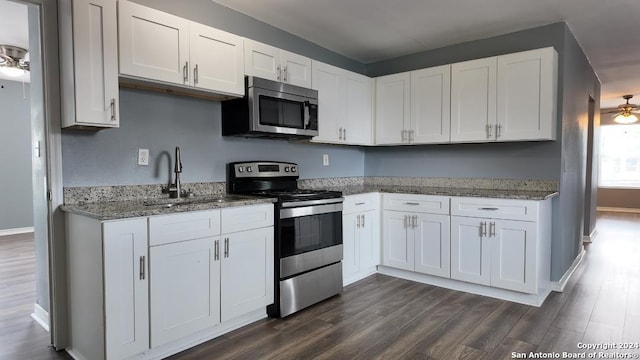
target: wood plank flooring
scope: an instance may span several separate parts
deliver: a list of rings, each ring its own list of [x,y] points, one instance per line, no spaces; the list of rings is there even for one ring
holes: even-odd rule
[[[381,275],[374,275],[345,288],[344,293],[284,319],[265,319],[173,356],[171,360],[215,359],[512,359],[512,352],[584,352],[576,347],[577,343],[640,342],[640,215],[628,214],[600,213],[598,217],[598,235],[593,244],[588,245],[584,261],[562,293],[552,293],[541,307],[537,308],[412,282]],[[23,254],[12,254],[2,245],[6,239],[0,238],[0,359],[50,359],[65,358],[47,347],[46,333],[28,318],[36,294],[26,294],[24,282],[6,272],[28,273],[28,265],[22,265],[7,259],[30,258]],[[4,341],[6,336],[28,344],[5,350],[5,345],[14,341]],[[44,353],[22,352],[27,349],[45,349]],[[8,304],[25,308],[21,310],[8,310]],[[27,303],[18,306],[19,296]],[[17,330],[16,326],[30,330]]]

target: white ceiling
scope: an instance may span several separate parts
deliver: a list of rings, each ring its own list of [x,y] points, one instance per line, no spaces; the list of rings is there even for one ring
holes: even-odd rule
[[[5,0],[0,0],[0,45],[9,45],[18,46],[27,49],[29,48],[28,25],[28,19],[27,6],[19,3]],[[28,73],[20,77],[14,78],[8,77],[0,73],[0,79],[19,81],[29,81],[29,77]]]
[[[449,0],[445,1],[411,0],[225,0],[212,0],[221,4],[363,63],[368,63],[459,43],[512,32],[565,20],[591,62],[602,83],[601,108],[615,107],[622,102],[622,94],[633,94],[640,99],[640,0]]]

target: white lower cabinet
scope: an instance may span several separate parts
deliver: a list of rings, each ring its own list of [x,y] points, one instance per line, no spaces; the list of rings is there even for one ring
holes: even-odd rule
[[[149,349],[149,322],[148,251],[146,218],[111,221],[102,221],[70,213],[66,219],[68,262],[69,330],[71,337],[70,346],[66,349],[77,358],[102,360],[107,359],[124,359],[143,352]]]
[[[204,238],[151,247],[150,252],[150,267],[151,281],[150,285],[151,299],[150,305],[151,319],[151,347],[155,347],[180,338],[203,329],[214,326],[220,322],[220,262],[216,255],[216,248],[219,244],[219,237],[206,237]]]
[[[463,281],[531,294],[536,294],[548,290],[550,264],[550,201],[534,201],[469,198],[452,198],[451,233],[451,278]],[[488,217],[476,217],[458,216],[471,213],[478,214],[484,212]],[[525,217],[528,221],[512,220]]]
[[[220,271],[221,301],[221,318],[223,322],[241,315],[264,307],[269,304],[273,303],[274,268],[273,264],[274,254],[274,232],[273,227],[267,227],[223,235],[221,242],[221,267]]]
[[[360,194],[356,195],[345,196],[343,207],[343,278],[344,286],[361,279],[377,271],[377,267],[380,263],[380,240],[379,231],[380,227],[379,216],[379,194]]]

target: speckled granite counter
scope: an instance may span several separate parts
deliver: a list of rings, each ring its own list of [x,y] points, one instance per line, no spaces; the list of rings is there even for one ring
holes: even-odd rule
[[[552,198],[558,195],[558,192],[550,191],[530,191],[495,189],[450,188],[417,186],[401,186],[367,185],[357,185],[353,186],[341,186],[329,187],[328,190],[342,191],[343,195],[352,195],[375,192],[388,193],[400,193],[447,196],[472,197],[531,200],[544,200]]]
[[[195,211],[207,210],[227,207],[242,206],[276,202],[275,198],[264,198],[248,196],[238,196],[234,195],[229,197],[216,195],[217,196],[197,196],[179,199],[154,199],[144,200],[114,201],[91,203],[81,203],[64,205],[60,208],[66,212],[82,215],[101,220],[110,220],[157,215]]]

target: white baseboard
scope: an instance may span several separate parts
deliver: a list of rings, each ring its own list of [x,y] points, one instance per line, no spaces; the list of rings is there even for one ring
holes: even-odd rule
[[[596,211],[609,212],[614,212],[633,213],[640,213],[640,209],[635,208],[631,208],[611,207],[604,207],[598,206]]]
[[[551,281],[551,290],[558,292],[563,292],[566,285],[577,269],[581,263],[584,257],[585,251],[583,247],[581,251],[578,255],[574,260],[572,264],[562,277],[558,282]]]
[[[47,311],[43,309],[40,305],[36,303],[34,306],[34,310],[31,316],[36,322],[48,332],[50,331],[49,322],[49,315]]]
[[[583,236],[583,242],[590,243],[592,243],[597,236],[598,234],[598,230],[596,229],[598,228],[594,229],[590,235],[587,235]]]
[[[27,233],[34,232],[34,227],[24,227],[22,228],[16,228],[10,229],[0,230],[0,236],[14,235]]]

